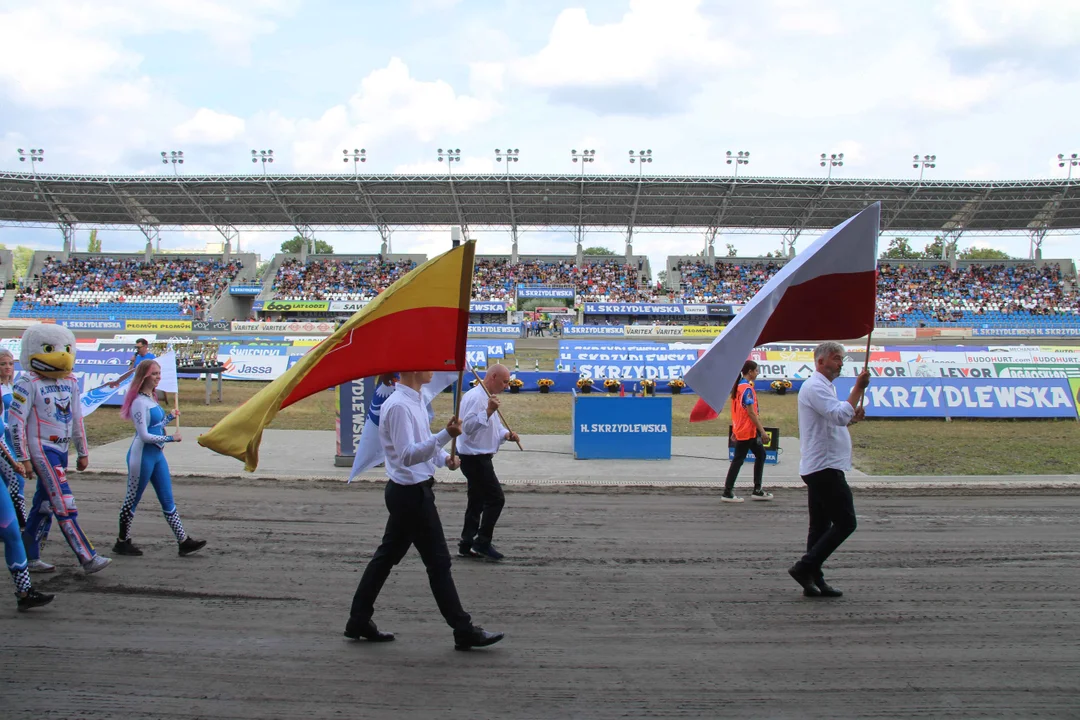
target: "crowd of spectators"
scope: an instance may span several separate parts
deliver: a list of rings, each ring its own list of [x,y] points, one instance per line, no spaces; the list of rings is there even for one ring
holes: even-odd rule
[[[1076,288],[1076,277],[1067,283],[1057,265],[1038,267],[1033,264],[1009,265],[979,265],[952,269],[947,265],[879,264],[877,321],[906,323],[913,314],[918,319],[927,318],[939,322],[959,322],[972,316],[997,315],[1058,316],[1080,315],[1080,296]]]
[[[959,266],[955,271],[946,264],[926,264],[880,263],[878,269],[876,321],[902,323],[913,320],[928,319],[940,322],[961,322],[974,316],[1018,314],[1036,316],[1080,315],[1080,297],[1076,278],[1065,278],[1057,265],[1038,267],[1034,264],[986,265]],[[706,303],[710,302],[746,304],[780,268],[778,264],[766,261],[754,264],[680,262],[676,269],[680,276],[679,295],[685,303]]]
[[[14,301],[49,306],[68,304],[80,306],[94,306],[112,302],[120,303],[149,302],[176,303],[181,314],[196,316],[218,295],[223,291],[242,268],[242,262],[236,258],[225,264],[220,258],[180,258],[158,257],[149,262],[103,256],[88,258],[71,257],[64,261],[51,257],[46,258],[41,271],[34,276],[29,284],[17,293]]]
[[[476,262],[472,299],[480,301],[514,301],[517,285],[539,285],[574,288],[576,303],[589,302],[656,302],[663,293],[644,279],[641,267],[625,263],[623,259],[597,260],[579,265],[569,259],[550,262],[525,259],[515,264],[503,259],[481,259]]]
[[[772,262],[749,264],[718,263],[715,265],[682,261],[675,267],[680,276],[679,289],[679,296],[684,303],[717,303],[746,304],[782,266]]]
[[[345,260],[312,260],[306,263],[294,258],[287,259],[280,265],[275,278],[273,287],[278,298],[296,300],[339,300],[362,301],[370,300],[417,266],[413,261],[388,262],[377,257],[369,258]]]

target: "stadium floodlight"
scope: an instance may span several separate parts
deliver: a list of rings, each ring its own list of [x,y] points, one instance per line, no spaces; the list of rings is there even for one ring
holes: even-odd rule
[[[828,173],[827,178],[831,179],[831,172],[834,167],[842,167],[843,165],[844,153],[833,153],[828,155],[825,153],[820,153],[820,166],[824,167],[828,167]]]
[[[505,159],[507,172],[509,175],[510,165],[511,163],[515,163],[519,161],[520,150],[516,148],[508,148],[503,152],[499,148],[495,148],[495,158],[497,162],[501,162]]]
[[[452,172],[453,162],[461,162],[461,150],[458,148],[454,149],[446,148],[448,149],[439,148],[437,152],[438,160],[439,162],[446,161],[449,174],[452,176]]]
[[[274,162],[274,151],[270,149],[259,150],[251,149],[251,160],[253,163],[257,163],[261,161],[264,177],[266,174],[266,164]]]
[[[24,162],[28,160],[31,162],[32,172],[36,172],[36,164],[44,161],[44,150],[39,148],[27,151],[18,147],[17,152],[20,162]]]
[[[589,149],[583,150],[579,153],[576,149],[571,149],[571,156],[572,162],[577,163],[580,161],[581,165],[581,174],[584,174],[586,163],[590,163],[595,162],[596,149]]]
[[[161,162],[166,165],[172,164],[174,172],[174,175],[178,175],[177,165],[184,163],[184,151],[171,150],[173,151],[161,151]]]
[[[920,157],[917,153],[913,157],[913,168],[917,168],[920,170],[919,181],[921,183],[925,169],[929,168],[932,169],[936,168],[936,155],[924,155]]]
[[[747,151],[739,151],[735,154],[730,150],[726,152],[726,164],[730,165],[734,165],[734,176],[737,180],[740,165],[747,165],[750,160],[750,153]]]
[[[629,150],[629,162],[632,164],[637,163],[639,170],[639,178],[643,171],[643,166],[647,163],[651,163],[653,159],[652,149],[647,150],[640,150],[635,154],[634,150]]]
[[[1068,167],[1068,171],[1067,182],[1071,182],[1072,169],[1080,164],[1080,155],[1077,153],[1073,153],[1067,157],[1065,154],[1059,153],[1058,155],[1059,167]],[[20,155],[22,152],[20,149]],[[39,150],[38,152],[43,152]]]
[[[358,171],[358,163],[365,163],[367,159],[365,147],[359,149],[355,149],[350,153],[347,149],[343,149],[343,162],[347,163],[352,160],[354,167],[354,176]]]

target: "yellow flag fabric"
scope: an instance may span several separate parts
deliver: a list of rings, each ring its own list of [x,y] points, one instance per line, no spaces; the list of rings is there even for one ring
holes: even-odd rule
[[[419,266],[400,279],[356,313],[329,337],[302,357],[295,365],[197,439],[199,444],[221,454],[234,457],[244,462],[247,472],[256,470],[262,433],[281,409],[316,392],[359,378],[387,373],[430,370],[445,371],[464,369],[470,297],[474,265],[475,241],[469,241]]]

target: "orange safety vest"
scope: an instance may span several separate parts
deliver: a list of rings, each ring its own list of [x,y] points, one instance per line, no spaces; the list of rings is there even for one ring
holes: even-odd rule
[[[744,402],[744,397],[748,391],[753,399],[752,405],[754,410],[758,414],[758,405],[756,392],[752,383],[744,379],[738,386],[735,399],[732,403],[732,419],[733,433],[736,440],[751,440],[758,434],[757,427],[747,412]]]

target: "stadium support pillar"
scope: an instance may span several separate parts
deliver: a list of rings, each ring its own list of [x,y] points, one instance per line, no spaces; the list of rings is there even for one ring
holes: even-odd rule
[[[519,262],[518,241],[518,233],[516,225],[511,226],[512,245],[511,260],[511,264],[515,265]]]
[[[144,263],[151,264],[154,253],[154,248],[152,243],[148,238],[144,250]]]
[[[1048,229],[1044,226],[1029,230],[1030,244],[1030,258],[1034,260],[1042,260],[1042,255],[1041,245]]]
[[[628,238],[625,248],[625,252],[626,264],[632,264],[633,258],[633,247],[631,243]]]
[[[451,244],[452,248],[456,248],[460,245],[462,237],[461,228],[456,226],[450,228]]]
[[[74,225],[66,223],[61,223],[60,226],[63,236],[63,251],[66,255],[75,251],[75,229]]]
[[[223,246],[223,262],[227,264],[230,260],[231,250],[231,243],[227,238]]]

